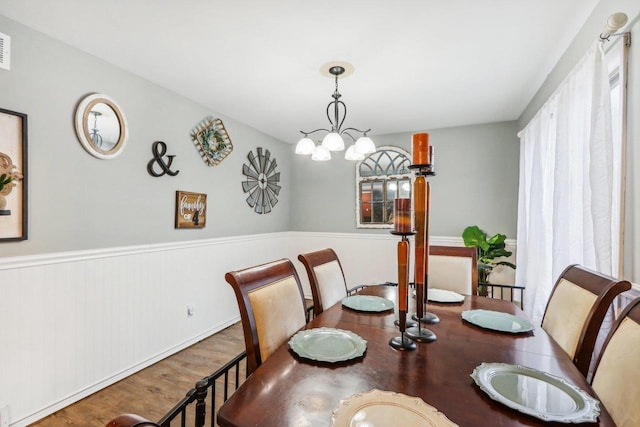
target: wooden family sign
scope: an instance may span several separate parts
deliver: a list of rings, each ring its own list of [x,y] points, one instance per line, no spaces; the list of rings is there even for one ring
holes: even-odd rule
[[[181,191],[176,191],[176,201],[175,224],[175,228],[204,228],[206,223],[206,202],[207,196],[206,194]]]

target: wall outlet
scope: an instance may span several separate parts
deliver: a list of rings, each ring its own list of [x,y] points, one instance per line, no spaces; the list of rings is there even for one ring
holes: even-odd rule
[[[195,313],[195,307],[192,305],[187,305],[187,316],[190,317],[194,315]],[[0,425],[0,427],[4,427],[2,426]]]

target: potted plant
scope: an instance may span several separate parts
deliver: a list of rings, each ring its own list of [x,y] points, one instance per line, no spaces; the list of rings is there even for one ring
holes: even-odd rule
[[[496,261],[496,258],[507,257],[511,256],[512,252],[505,249],[505,245],[506,235],[498,233],[490,237],[476,225],[467,227],[463,232],[462,237],[466,247],[473,247],[477,248],[478,254],[478,291],[480,295],[486,296],[487,292],[487,288],[484,284],[489,283],[488,277],[494,267],[498,265],[505,265],[515,269],[515,264],[507,261]]]
[[[9,184],[13,181],[12,177],[5,173],[4,173],[0,175],[0,210],[3,210],[6,206],[6,200],[3,193],[8,184]],[[6,194],[7,194],[11,191],[7,191]]]

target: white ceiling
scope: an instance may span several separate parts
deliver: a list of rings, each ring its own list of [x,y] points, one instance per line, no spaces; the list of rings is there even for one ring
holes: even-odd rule
[[[181,94],[215,111],[250,125],[285,142],[294,143],[301,137],[299,131],[329,126],[324,112],[333,92],[334,82],[320,73],[320,66],[331,61],[346,61],[354,65],[356,72],[340,81],[340,91],[349,110],[345,125],[362,129],[372,128],[372,135],[517,119],[598,2],[596,0],[209,0],[0,0],[0,14],[15,20]]]

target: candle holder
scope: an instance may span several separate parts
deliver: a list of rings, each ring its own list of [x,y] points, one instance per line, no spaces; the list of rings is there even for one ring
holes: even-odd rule
[[[427,342],[434,341],[437,337],[431,330],[421,328],[421,324],[435,324],[440,322],[439,317],[433,313],[429,313],[426,308],[428,299],[429,243],[429,225],[431,192],[430,183],[426,181],[426,177],[436,176],[432,162],[427,164],[409,165],[409,169],[414,169],[416,176],[414,183],[414,196],[416,232],[416,258],[415,279],[416,287],[416,312],[411,318],[419,323],[407,333],[413,338],[419,341]],[[433,147],[429,147],[431,155],[433,155]]]
[[[399,315],[398,324],[401,335],[393,338],[389,341],[389,345],[394,348],[401,351],[414,350],[417,346],[415,342],[405,334],[406,328],[406,322],[408,302],[409,267],[409,241],[407,237],[416,233],[411,232],[401,233],[393,230],[391,234],[403,236],[397,247],[398,273],[398,309]]]
[[[430,206],[430,183],[426,182],[426,177],[435,176],[434,158],[435,159],[433,146],[429,145],[429,135],[425,133],[417,133],[412,136],[413,157],[412,155],[413,164],[408,167],[414,170],[416,177],[414,181],[414,208],[416,235],[415,262],[415,273],[414,278],[416,289],[416,313],[411,317],[418,322],[416,327],[409,328],[406,332],[408,336],[420,342],[430,342],[438,339],[432,331],[422,328],[422,324],[434,324],[440,321],[438,315],[426,312],[428,287],[429,257],[429,228]]]
[[[415,231],[407,232],[398,232],[394,230],[389,232],[393,235],[400,236],[404,236],[405,239],[407,236],[416,235]],[[406,329],[411,328],[417,326],[417,322],[405,318],[407,317],[405,316],[404,324]],[[397,327],[400,327],[400,318],[399,318],[394,321],[394,325]]]

